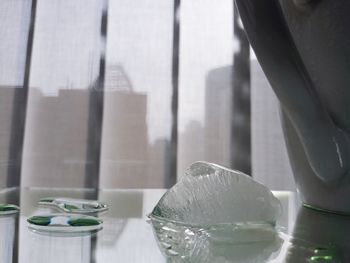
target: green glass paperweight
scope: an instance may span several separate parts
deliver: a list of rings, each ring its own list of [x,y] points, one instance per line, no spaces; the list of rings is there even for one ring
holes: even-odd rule
[[[19,213],[20,209],[18,206],[10,204],[0,204],[0,216],[2,215],[6,215],[15,214]]]
[[[29,229],[42,232],[50,232],[71,233],[88,232],[92,232],[101,229],[103,221],[100,219],[95,217],[84,215],[74,214],[51,214],[47,215],[38,215],[30,217],[27,221],[29,224]]]

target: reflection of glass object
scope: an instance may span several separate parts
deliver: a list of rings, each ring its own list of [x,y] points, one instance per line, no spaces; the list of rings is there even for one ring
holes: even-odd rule
[[[93,259],[93,255],[91,255],[92,244],[96,234],[75,235],[67,234],[63,235],[51,234],[40,235],[34,232],[30,231],[28,239],[28,251],[30,251],[26,257],[25,262],[48,263],[46,262],[55,263],[65,263],[69,262],[80,263],[91,263]]]
[[[79,214],[97,213],[109,210],[108,209],[107,205],[101,202],[94,200],[89,200],[77,199],[69,198],[58,197],[54,198],[46,198],[40,199],[39,203],[38,204],[40,205],[52,207],[68,213],[81,213]]]
[[[348,217],[325,213],[321,213],[307,208],[301,207],[298,214],[288,250],[287,256],[285,262],[291,263],[296,262],[324,262],[341,263],[350,262],[349,246],[350,244],[350,233],[349,231],[350,221]]]
[[[17,214],[13,215],[1,215],[0,218],[0,262],[3,263],[11,263],[16,262],[17,255],[14,254],[18,251],[15,251],[16,245],[15,243],[17,239],[16,237],[17,233]]]
[[[46,232],[69,233],[81,233],[95,231],[101,229],[103,221],[95,217],[82,215],[58,214],[52,214],[48,215],[43,215],[33,216],[28,219],[29,227],[32,230],[40,232]]]
[[[210,263],[215,262],[238,262],[242,263],[247,262],[257,262],[261,263],[270,258],[272,253],[278,251],[282,243],[282,239],[278,235],[276,231],[272,226],[264,225],[237,225],[215,226],[206,228],[181,226],[168,222],[157,220],[152,220],[153,229],[160,249],[165,256],[173,260],[172,262]]]

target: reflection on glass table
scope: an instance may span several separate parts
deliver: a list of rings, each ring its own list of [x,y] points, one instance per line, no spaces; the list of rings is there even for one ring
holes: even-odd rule
[[[18,262],[83,263],[97,262],[102,263],[117,262],[136,263],[149,262],[155,263],[166,262],[204,262],[223,263],[234,262],[243,263],[318,262],[344,263],[350,262],[350,217],[323,213],[302,207],[295,193],[289,192],[274,192],[275,196],[282,202],[283,212],[277,223],[275,230],[261,231],[253,231],[237,237],[234,242],[215,242],[215,236],[199,238],[189,246],[188,239],[192,234],[188,232],[183,238],[173,239],[174,235],[166,232],[167,228],[160,231],[147,222],[147,217],[166,190],[162,189],[126,190],[101,190],[97,192],[93,190],[72,189],[68,190],[36,189],[5,189],[0,192],[0,203],[20,203],[21,209],[20,216],[10,215],[0,217],[0,263]],[[36,214],[54,212],[47,208],[41,208],[37,206],[38,200],[48,196],[54,196],[89,199],[97,199],[106,203],[110,208],[109,212],[98,215],[104,221],[103,229],[96,233],[86,233],[82,235],[60,235],[53,233],[39,234],[28,229],[27,218]],[[160,234],[163,243],[156,241]]]

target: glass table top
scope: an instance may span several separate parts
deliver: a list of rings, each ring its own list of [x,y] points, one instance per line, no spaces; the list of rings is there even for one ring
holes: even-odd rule
[[[152,210],[161,196],[165,193],[166,189],[114,190],[101,190],[97,192],[92,190],[78,189],[5,189],[0,192],[0,203],[20,204],[21,210],[19,217],[12,215],[0,216],[0,263],[22,262],[83,263],[135,262],[139,263],[146,262],[158,263],[163,262],[213,262],[224,263],[228,262],[251,263],[255,262],[259,263],[268,262],[272,263],[289,262],[350,262],[350,218],[336,215],[319,212],[301,206],[296,194],[292,192],[280,191],[274,191],[275,196],[282,202],[283,212],[278,221],[276,227],[277,239],[252,242],[239,242],[215,245],[210,247],[197,244],[194,250],[189,251],[191,257],[185,257],[179,254],[165,257],[160,250],[155,237],[152,226],[147,220],[147,216]],[[99,216],[104,221],[102,230],[96,233],[80,235],[69,235],[45,234],[34,232],[28,229],[27,219],[31,216],[55,211],[48,208],[37,207],[37,203],[41,198],[54,196],[84,199],[97,199],[109,204],[109,211]],[[180,239],[173,242],[182,242]]]

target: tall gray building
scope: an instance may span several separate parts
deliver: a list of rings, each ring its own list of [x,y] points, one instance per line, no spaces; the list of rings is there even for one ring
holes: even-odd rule
[[[205,139],[204,155],[206,160],[226,166],[231,166],[231,130],[232,108],[232,66],[227,66],[214,69],[208,72],[206,77],[205,110],[205,123],[204,127]]]
[[[283,135],[279,113],[279,103],[262,70],[257,60],[251,60],[252,92],[251,90],[252,107],[252,157],[253,177],[266,185],[271,189],[286,190],[294,190],[295,188],[292,173],[287,154]]]
[[[19,150],[21,147],[18,143],[18,136],[20,136],[19,132],[16,125],[20,120],[17,119],[18,115],[16,114],[18,110],[20,110],[18,105],[15,105],[15,103],[24,103],[24,94],[23,90],[21,86],[0,86],[0,124],[1,122],[0,131],[0,189],[8,187],[16,186],[18,185],[12,185],[11,181],[14,181],[9,177],[13,177],[18,175],[12,173],[15,167],[20,165],[20,154]]]
[[[88,138],[89,90],[79,89],[63,89],[59,90],[58,96],[44,96],[39,89],[31,88],[30,93],[31,99],[31,103],[28,107],[25,133],[22,172],[22,186],[49,187],[84,187],[86,171],[91,164],[91,160],[87,160]]]
[[[148,143],[146,117],[147,111],[147,95],[130,91],[107,91],[105,95],[104,106],[104,114],[102,134],[101,163],[100,175],[101,179],[101,187],[105,188],[128,187],[144,187],[149,179],[147,174],[148,164]]]

